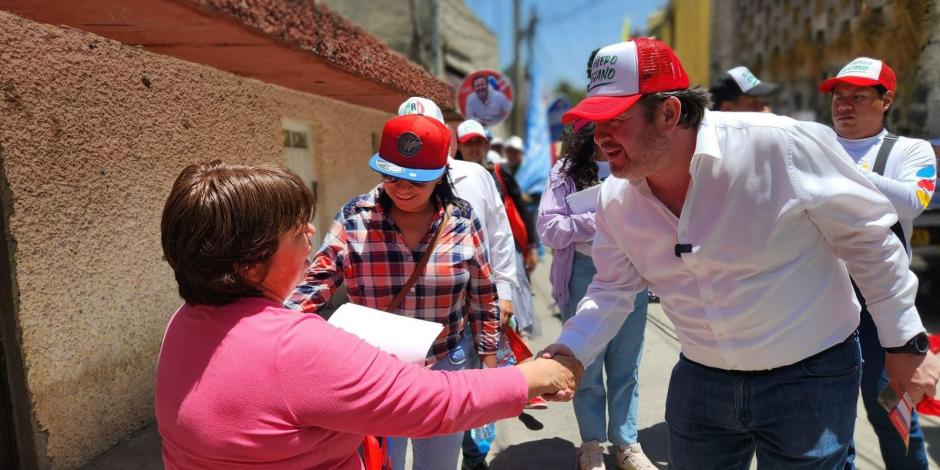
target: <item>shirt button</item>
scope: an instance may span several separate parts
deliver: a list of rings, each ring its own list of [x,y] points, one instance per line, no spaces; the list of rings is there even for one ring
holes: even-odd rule
[[[416,288],[415,287],[411,287],[410,290],[411,292],[415,292],[416,290]]]
[[[413,261],[413,256],[410,256],[410,254],[407,258],[408,261]]]

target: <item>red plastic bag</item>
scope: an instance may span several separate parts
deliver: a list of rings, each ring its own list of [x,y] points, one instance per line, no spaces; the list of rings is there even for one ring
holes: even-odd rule
[[[922,401],[917,404],[916,407],[917,412],[925,415],[940,416],[940,400],[930,396],[925,396]],[[929,335],[929,348],[934,354],[940,352],[940,335]]]
[[[365,470],[392,470],[390,459],[388,452],[388,442],[387,438],[378,438],[374,436],[368,435],[363,438],[362,449],[363,447],[363,462]]]
[[[510,328],[506,328],[503,332],[507,337],[510,346],[516,358],[516,362],[519,363],[534,356],[522,339],[514,329]]]

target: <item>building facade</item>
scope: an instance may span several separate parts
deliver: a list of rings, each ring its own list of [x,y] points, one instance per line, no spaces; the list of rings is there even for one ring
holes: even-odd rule
[[[213,159],[246,164],[268,163],[290,167],[318,192],[318,229],[323,234],[336,211],[353,195],[366,191],[380,180],[366,169],[384,123],[408,95],[424,95],[445,104],[454,102],[453,89],[326,7],[315,2],[270,2],[259,0],[89,0],[79,3],[0,0],[0,274],[0,468],[72,469],[153,420],[153,388],[157,354],[168,319],[181,302],[172,273],[162,256],[159,231],[162,208],[174,178],[189,164]]]
[[[781,91],[771,99],[776,112],[804,119],[830,123],[829,98],[817,92],[821,81],[836,74],[842,66],[859,55],[885,60],[898,74],[898,89],[896,103],[888,118],[888,125],[894,132],[919,137],[937,137],[940,133],[940,3],[929,0],[797,0],[785,1],[763,0],[714,0],[713,29],[716,39],[711,48],[711,69],[714,74],[741,64],[747,66],[760,78],[780,83]]]

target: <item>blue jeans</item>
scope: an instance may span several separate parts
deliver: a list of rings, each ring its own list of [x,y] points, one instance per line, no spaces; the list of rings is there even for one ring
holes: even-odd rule
[[[876,326],[867,309],[862,309],[859,330],[859,337],[864,361],[861,382],[862,399],[870,422],[877,436],[886,470],[927,470],[928,464],[923,433],[918,421],[917,413],[913,413],[912,418],[908,451],[891,423],[885,410],[877,401],[877,395],[889,384],[885,367],[885,352],[878,339]],[[855,451],[853,443],[849,450],[849,456],[846,469],[854,468]]]
[[[411,440],[413,455],[413,470],[456,470],[462,437],[465,433],[460,432],[420,439],[409,439],[405,437],[391,437],[389,451],[394,470],[404,470],[405,466],[407,445]],[[432,366],[431,370],[457,371],[469,368],[469,351],[473,347],[472,335],[464,334],[461,342],[451,351],[449,356]]]
[[[736,372],[707,367],[681,356],[672,373],[666,401],[666,420],[668,428],[668,457],[671,470],[747,469],[756,450],[759,469],[840,469],[844,466],[855,423],[861,367],[861,353],[857,335],[853,335],[842,343],[794,364],[766,371],[752,372]]]
[[[644,335],[647,318],[648,291],[644,291],[636,296],[635,308],[622,325],[619,331],[593,363],[585,370],[573,401],[573,405],[582,441],[610,442],[620,446],[628,446],[637,443],[638,368],[642,353]],[[562,310],[562,317],[565,321],[576,313],[577,304],[584,296],[596,270],[591,258],[581,253],[575,253],[573,271],[569,284],[570,294],[568,305]],[[605,370],[607,375],[606,388],[603,378]],[[605,417],[609,410],[609,422]]]

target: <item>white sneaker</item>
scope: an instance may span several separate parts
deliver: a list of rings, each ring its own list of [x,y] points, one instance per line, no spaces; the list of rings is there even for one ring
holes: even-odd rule
[[[604,463],[604,455],[602,447],[599,445],[598,441],[587,441],[582,443],[578,451],[578,464],[580,470],[606,470],[606,467]]]
[[[639,442],[628,447],[618,447],[617,457],[618,467],[623,470],[656,470],[656,468],[649,459],[645,456]]]

